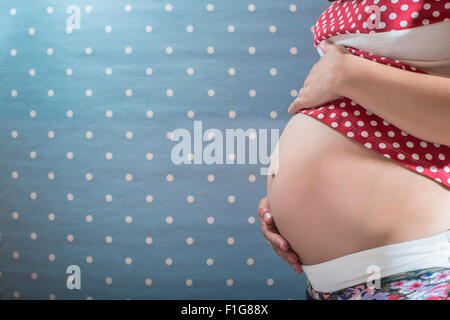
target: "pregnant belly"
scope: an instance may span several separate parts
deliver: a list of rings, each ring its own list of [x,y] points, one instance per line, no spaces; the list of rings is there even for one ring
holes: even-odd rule
[[[279,142],[279,168],[271,184],[268,195],[275,222],[280,232],[299,255],[303,264],[307,265],[319,263],[351,253],[383,245],[426,237],[450,229],[450,196],[448,190],[431,180],[415,173],[351,140],[317,120],[302,114],[296,114],[287,125]]]

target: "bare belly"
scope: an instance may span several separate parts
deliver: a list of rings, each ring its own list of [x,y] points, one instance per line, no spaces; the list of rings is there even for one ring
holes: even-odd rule
[[[370,150],[335,131],[319,121],[303,114],[297,114],[290,121],[284,131],[279,143],[279,170],[271,182],[268,194],[272,213],[279,231],[299,255],[303,264],[307,265],[319,263],[355,252],[384,245],[427,237],[450,229],[450,191],[441,185],[406,168]]]

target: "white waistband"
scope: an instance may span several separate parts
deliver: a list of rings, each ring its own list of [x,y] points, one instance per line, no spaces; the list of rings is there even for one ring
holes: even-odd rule
[[[351,254],[318,264],[312,265],[303,265],[303,269],[309,281],[314,289],[320,292],[331,292],[347,288],[356,285],[366,283],[377,269],[381,278],[400,273],[416,270],[438,267],[450,268],[450,231],[447,231],[431,237],[411,241],[388,245],[362,251]]]

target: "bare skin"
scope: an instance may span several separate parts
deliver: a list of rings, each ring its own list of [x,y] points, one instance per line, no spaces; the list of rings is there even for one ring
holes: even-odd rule
[[[279,169],[275,176],[268,176],[268,197],[261,200],[258,212],[263,233],[282,258],[301,274],[301,263],[307,265],[319,263],[351,253],[383,245],[427,237],[450,229],[450,197],[448,189],[427,178],[413,172],[365,148],[316,120],[305,115],[299,114],[292,118],[284,131],[280,141]],[[299,96],[289,109],[294,113],[298,107],[313,107],[343,96],[351,98],[403,129],[425,139],[446,144],[450,136],[447,125],[442,128],[442,118],[450,119],[450,78],[421,74],[419,78],[413,73],[388,67],[380,69],[378,64],[370,62],[364,66],[365,76],[358,80],[358,72],[345,72],[343,56],[348,56],[352,61],[352,71],[361,59],[353,61],[353,57],[335,46],[327,49],[324,58],[313,68]],[[340,65],[339,74],[347,74],[351,80],[335,78],[330,72],[335,64]],[[413,92],[411,100],[404,101],[405,90]],[[417,114],[428,119],[419,125]],[[267,211],[273,214],[264,216]]]

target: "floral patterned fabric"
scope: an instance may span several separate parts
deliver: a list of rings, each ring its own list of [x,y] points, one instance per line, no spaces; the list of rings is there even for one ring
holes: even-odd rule
[[[363,284],[329,293],[318,292],[312,288],[309,282],[306,293],[308,300],[450,300],[450,269],[442,268],[432,268],[407,272],[382,278],[380,282],[380,288]]]

